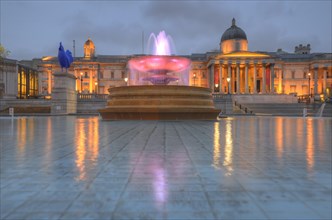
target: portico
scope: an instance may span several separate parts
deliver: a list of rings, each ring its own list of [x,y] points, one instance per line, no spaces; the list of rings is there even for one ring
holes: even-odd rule
[[[214,92],[224,94],[222,93],[238,94],[275,93],[274,82],[274,65],[275,63],[273,58],[267,54],[250,52],[246,51],[247,52],[235,52],[228,54],[223,54],[213,57],[208,63],[209,74],[212,76],[210,85]],[[229,82],[227,82],[227,78],[230,78]]]

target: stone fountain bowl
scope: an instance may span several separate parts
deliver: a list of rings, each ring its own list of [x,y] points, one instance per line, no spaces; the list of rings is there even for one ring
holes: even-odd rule
[[[214,106],[210,89],[201,87],[167,85],[146,85],[144,86],[133,86],[115,87],[109,89],[110,95],[106,108],[98,110],[101,116],[104,120],[215,120],[220,112],[217,108],[216,110]]]

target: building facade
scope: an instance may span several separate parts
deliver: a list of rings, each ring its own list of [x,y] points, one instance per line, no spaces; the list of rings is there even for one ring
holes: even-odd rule
[[[15,60],[8,59],[4,58],[0,58],[0,98],[7,99],[13,99],[17,98],[19,99],[38,98],[39,94],[39,84],[38,73],[37,69],[35,69],[28,65],[23,64]]]
[[[246,34],[241,28],[236,25],[235,19],[233,19],[230,27],[222,34],[220,42],[220,51],[208,52],[200,54],[192,54],[186,57],[192,60],[191,68],[189,74],[189,85],[210,88],[214,93],[227,94],[295,94],[299,96],[305,95],[314,97],[318,99],[332,96],[332,53],[310,53],[311,48],[309,44],[305,46],[301,45],[295,47],[294,53],[288,53],[279,49],[275,52],[258,52],[248,51],[248,42]],[[74,57],[74,61],[71,65],[68,71],[76,76],[76,91],[79,93],[90,93],[107,94],[110,87],[125,86],[131,73],[128,67],[128,61],[134,57],[143,55],[119,56],[96,55],[96,48],[94,42],[89,38],[84,45],[84,57]],[[38,69],[38,93],[43,96],[48,96],[52,94],[53,80],[53,73],[62,71],[56,57],[49,56],[39,59],[35,59],[31,61],[31,67]]]

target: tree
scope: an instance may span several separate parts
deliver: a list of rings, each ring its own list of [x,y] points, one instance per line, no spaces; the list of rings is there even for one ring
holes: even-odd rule
[[[9,57],[10,51],[6,50],[7,49],[0,44],[0,57],[2,58],[6,58],[8,55]]]

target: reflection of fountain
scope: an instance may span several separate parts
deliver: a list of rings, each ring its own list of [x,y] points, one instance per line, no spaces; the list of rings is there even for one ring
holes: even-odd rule
[[[157,37],[153,34],[150,35],[149,44],[153,40],[153,55],[136,57],[132,59],[128,62],[130,73],[128,84],[130,86],[110,88],[110,99],[106,108],[98,111],[104,120],[156,120],[161,119],[172,120],[195,119],[216,119],[219,111],[214,108],[211,92],[208,88],[194,87],[188,86],[189,82],[189,72],[191,61],[184,57],[180,57],[171,55],[170,36],[167,36],[163,30]]]

